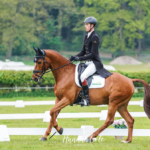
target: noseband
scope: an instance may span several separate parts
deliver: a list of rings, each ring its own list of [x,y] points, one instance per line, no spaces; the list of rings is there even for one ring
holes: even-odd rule
[[[36,60],[39,60],[37,58],[41,57],[39,58],[43,59],[43,65],[42,70],[33,70],[33,74],[34,74],[39,77],[39,80],[42,76],[43,75],[48,72],[51,72],[49,71],[46,72],[45,66],[46,62],[49,66],[48,70],[50,68],[50,64],[45,60],[45,56],[35,56],[35,59],[34,59],[36,63],[37,61]],[[39,75],[35,74],[37,73],[42,73]]]
[[[68,65],[72,63],[73,63],[73,61],[69,63],[53,69],[50,69],[50,64],[45,60],[45,56],[35,56],[34,62],[37,62],[39,60],[36,58],[40,58],[43,59],[43,65],[42,70],[33,70],[33,74],[37,76],[38,76],[38,82],[44,74],[55,70]],[[47,63],[49,66],[48,70],[49,68],[49,70],[46,71],[45,64]],[[37,73],[42,73],[39,75],[35,74]]]

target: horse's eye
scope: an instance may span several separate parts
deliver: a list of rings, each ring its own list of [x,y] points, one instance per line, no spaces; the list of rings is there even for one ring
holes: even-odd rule
[[[41,64],[41,62],[38,62],[38,64]]]

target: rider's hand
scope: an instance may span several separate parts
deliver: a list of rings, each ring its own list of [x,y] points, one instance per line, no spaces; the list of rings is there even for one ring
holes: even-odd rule
[[[71,61],[74,60],[75,57],[74,56],[70,56],[69,60]]]
[[[74,61],[79,61],[79,57],[77,56],[75,56],[74,59]]]

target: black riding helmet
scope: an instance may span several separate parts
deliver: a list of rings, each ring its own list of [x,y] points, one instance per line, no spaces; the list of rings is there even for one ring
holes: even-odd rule
[[[84,23],[87,23],[94,24],[95,27],[97,23],[97,22],[96,18],[92,17],[87,17],[84,21]]]

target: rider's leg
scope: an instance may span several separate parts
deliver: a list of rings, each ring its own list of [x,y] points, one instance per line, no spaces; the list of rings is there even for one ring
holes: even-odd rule
[[[83,92],[85,97],[86,103],[82,103],[82,105],[86,105],[89,106],[90,105],[89,92],[88,84],[86,78],[87,78],[96,72],[96,68],[94,64],[95,63],[88,63],[88,66],[81,75],[80,79],[81,78]]]
[[[81,78],[81,82],[84,82],[84,80],[96,72],[96,68],[94,63],[92,62],[87,64],[89,65],[87,67],[81,75],[80,80]]]

